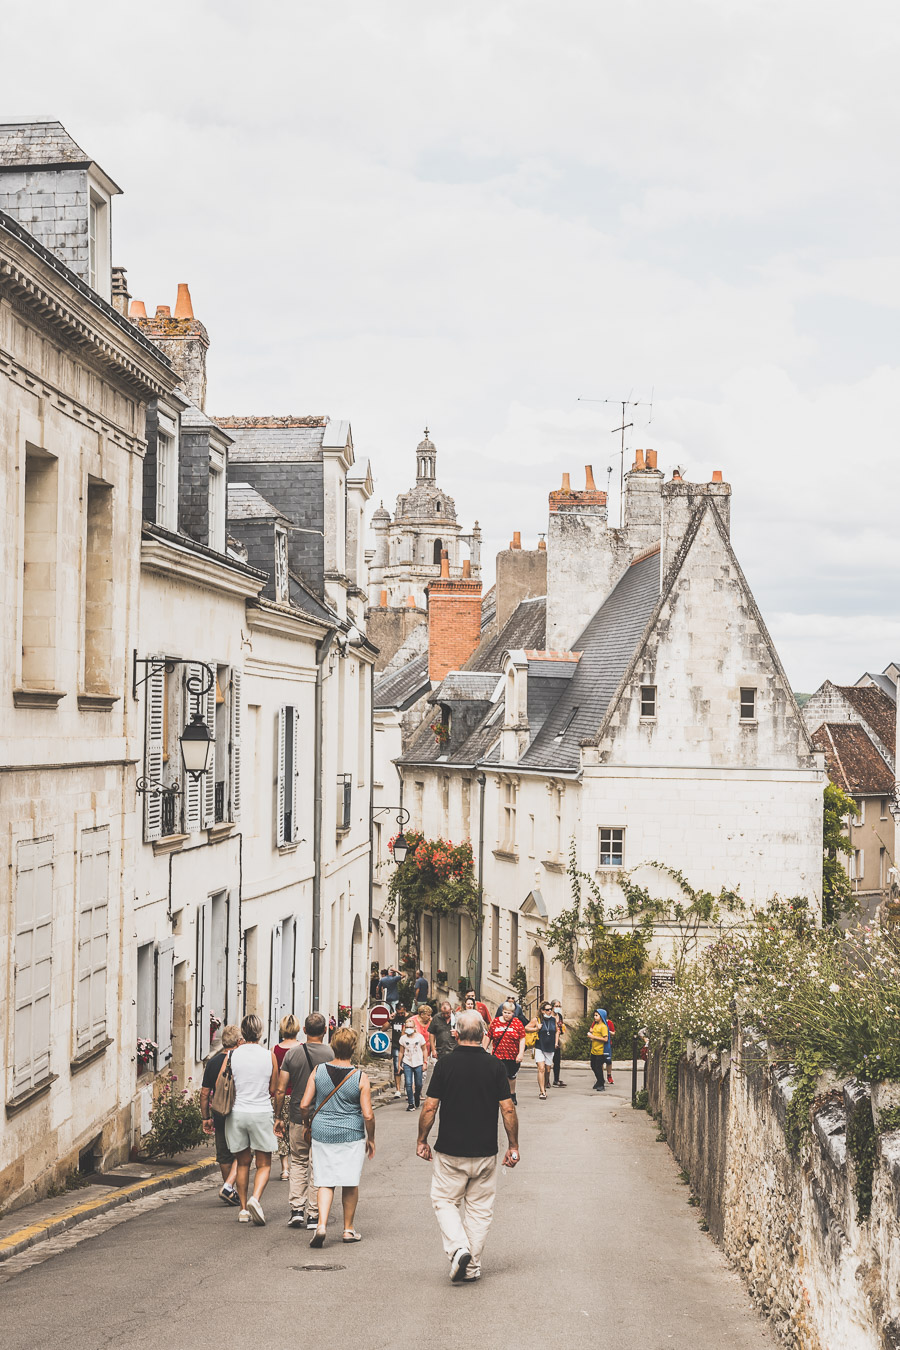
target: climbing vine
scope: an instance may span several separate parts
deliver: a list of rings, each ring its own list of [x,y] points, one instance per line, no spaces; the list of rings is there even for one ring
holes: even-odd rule
[[[429,840],[420,832],[407,829],[405,836],[409,851],[404,861],[397,866],[390,883],[386,911],[388,919],[398,914],[398,936],[402,963],[412,968],[419,964],[421,944],[421,916],[425,913],[442,914],[467,912],[476,928],[481,923],[480,898],[474,870],[472,846],[469,840],[457,845],[441,839]],[[392,852],[395,839],[388,844]],[[411,962],[404,961],[406,957],[413,957]]]

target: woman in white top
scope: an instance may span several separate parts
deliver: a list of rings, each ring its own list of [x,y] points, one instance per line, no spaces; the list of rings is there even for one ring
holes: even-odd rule
[[[271,1097],[276,1091],[279,1073],[275,1054],[258,1044],[263,1028],[260,1017],[249,1013],[240,1023],[244,1043],[230,1052],[230,1065],[235,1085],[235,1099],[232,1111],[225,1119],[226,1140],[237,1161],[237,1175],[235,1185],[240,1203],[239,1222],[265,1225],[265,1218],[260,1199],[269,1178],[272,1154],[278,1148]],[[248,1198],[251,1156],[255,1152],[256,1170],[252,1197]]]
[[[427,1042],[417,1027],[415,1020],[411,1018],[406,1021],[403,1033],[399,1040],[399,1067],[404,1076],[408,1104],[407,1111],[412,1111],[418,1108],[420,1103],[424,1070],[427,1063]]]

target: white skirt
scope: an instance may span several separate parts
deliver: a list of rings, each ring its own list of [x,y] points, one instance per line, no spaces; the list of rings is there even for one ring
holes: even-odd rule
[[[359,1185],[365,1157],[365,1139],[346,1143],[329,1143],[312,1140],[311,1157],[314,1183],[316,1187],[354,1187]]]

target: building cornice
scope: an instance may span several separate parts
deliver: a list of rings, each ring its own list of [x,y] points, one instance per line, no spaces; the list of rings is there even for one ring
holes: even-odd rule
[[[108,377],[134,394],[146,399],[169,392],[178,382],[178,376],[164,355],[130,323],[15,221],[0,212],[0,293],[63,343],[79,351],[85,359],[101,367]]]
[[[247,619],[251,629],[294,639],[298,637],[308,637],[315,642],[319,642],[333,627],[324,621],[315,619],[301,611],[291,609],[263,600],[258,600],[248,607]]]
[[[226,560],[218,561],[171,542],[154,537],[144,536],[141,545],[141,571],[198,586],[222,594],[247,600],[256,598],[265,583],[262,579],[257,580],[229,565]]]

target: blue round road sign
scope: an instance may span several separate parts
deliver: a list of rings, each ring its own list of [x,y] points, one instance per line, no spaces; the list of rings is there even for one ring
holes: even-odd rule
[[[391,1040],[390,1034],[382,1030],[377,1030],[372,1032],[369,1038],[369,1047],[373,1054],[385,1054],[390,1050]]]

